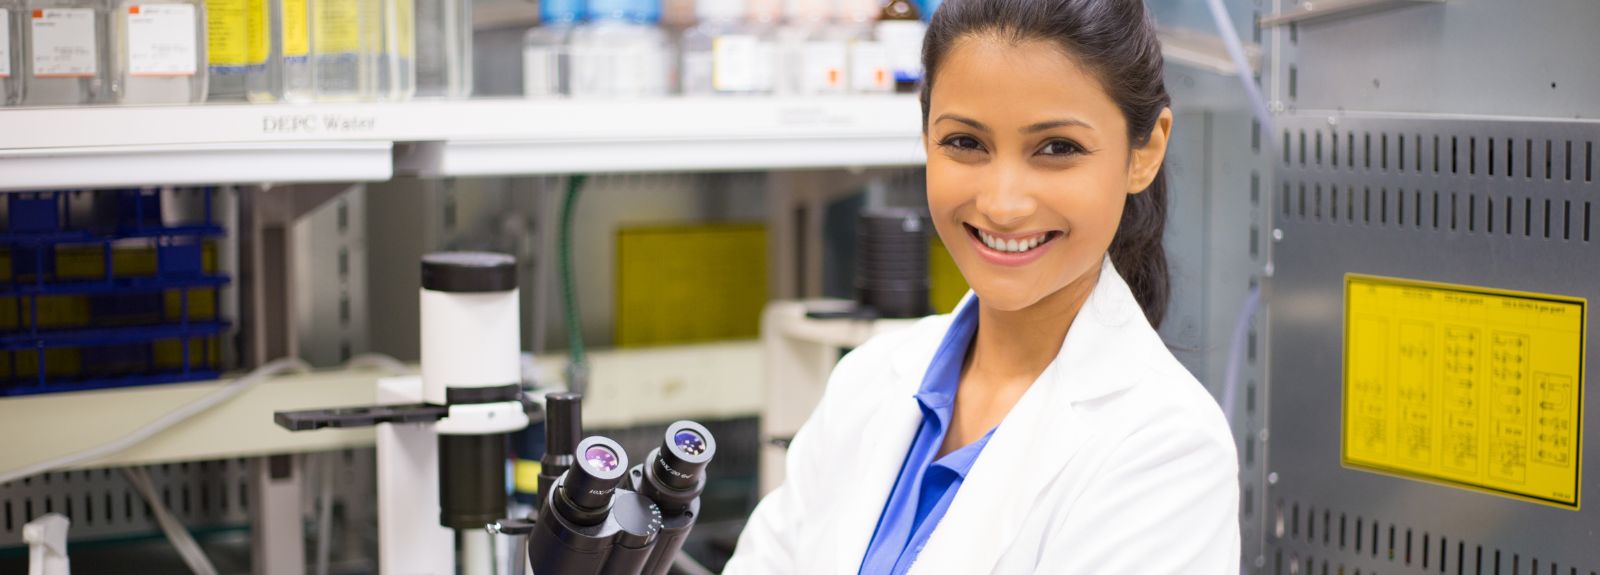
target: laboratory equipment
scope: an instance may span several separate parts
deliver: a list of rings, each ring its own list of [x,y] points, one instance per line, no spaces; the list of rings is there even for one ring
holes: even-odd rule
[[[274,102],[278,101],[301,102],[311,101],[315,97],[310,53],[310,32],[309,25],[311,0],[268,0],[252,2],[251,27],[251,60],[246,77],[247,97],[253,102]]]
[[[576,27],[572,33],[569,48],[571,67],[571,94],[578,97],[641,97],[666,95],[670,83],[671,55],[670,43],[664,30],[657,25],[660,13],[660,0],[591,0],[587,7],[589,21]]]
[[[540,23],[526,33],[524,40],[523,60],[524,76],[524,96],[530,98],[545,98],[556,97],[570,94],[570,73],[569,48],[572,32],[582,18],[583,12],[580,0],[548,0],[539,3]]]
[[[918,89],[922,78],[922,48],[926,27],[916,6],[911,0],[890,0],[884,6],[876,27],[876,37],[886,51],[894,82],[894,91],[902,93],[912,93]]]
[[[113,14],[115,25],[114,91],[119,102],[127,104],[154,104],[203,102],[207,96],[206,56],[202,46],[207,42],[203,6],[196,0],[165,0],[157,2],[144,2],[140,0],[123,0],[117,4]]]
[[[109,97],[107,54],[108,27],[105,3],[95,0],[33,0],[25,4],[30,17],[26,32],[25,74],[24,103],[28,105],[76,105],[100,102]]]
[[[413,0],[415,13],[415,51],[416,97],[462,99],[470,95],[472,87],[472,47],[473,39],[472,16],[472,0]]]
[[[250,63],[251,39],[251,14],[249,10],[251,0],[204,0],[205,28],[209,79],[207,81],[208,99],[214,101],[236,101],[244,99],[246,92],[246,77]]]
[[[509,519],[496,522],[490,529],[499,534],[527,534],[527,566],[531,573],[646,575],[666,575],[699,514],[700,498],[706,483],[705,469],[717,451],[714,438],[704,426],[690,421],[677,421],[666,428],[661,446],[651,451],[642,464],[629,467],[629,458],[620,444],[606,437],[589,437],[572,446],[571,440],[581,433],[579,414],[581,395],[555,392],[546,396],[547,419],[557,431],[547,436],[547,460],[561,467],[559,474],[546,470],[540,474],[540,509],[533,520]],[[549,454],[563,454],[552,459]]]
[[[518,296],[515,259],[499,253],[453,252],[425,255],[421,267],[422,377],[380,382],[381,398],[397,405],[283,412],[274,415],[278,425],[295,431],[334,427],[379,426],[380,478],[380,564],[386,571],[404,566],[426,572],[454,572],[452,538],[439,525],[461,533],[465,573],[492,573],[490,534],[482,528],[504,516],[507,509],[506,466],[509,433],[527,427],[531,406],[521,390]]]
[[[878,317],[895,318],[921,317],[930,314],[928,257],[929,239],[926,210],[907,208],[876,208],[863,211],[859,221],[856,263],[856,284],[858,301],[863,307],[872,309]]]
[[[11,106],[20,104],[22,83],[20,75],[23,69],[19,59],[25,51],[19,45],[22,39],[21,24],[27,20],[19,2],[6,1],[0,3],[0,106]]]

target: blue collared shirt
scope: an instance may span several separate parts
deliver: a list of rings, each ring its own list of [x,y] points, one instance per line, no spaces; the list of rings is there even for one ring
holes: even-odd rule
[[[936,459],[950,425],[962,368],[977,327],[977,302],[975,297],[960,308],[937,351],[915,397],[921,407],[923,419],[909,450],[893,489],[886,503],[859,570],[862,575],[901,575],[908,571],[951,503],[967,474],[992,435],[993,430],[977,441]]]

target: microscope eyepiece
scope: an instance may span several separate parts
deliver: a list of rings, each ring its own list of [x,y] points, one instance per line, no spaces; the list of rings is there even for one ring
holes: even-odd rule
[[[662,447],[658,450],[656,476],[669,487],[676,490],[688,490],[695,489],[705,468],[715,454],[715,440],[709,431],[700,424],[690,421],[678,421],[669,426],[664,435]]]
[[[584,511],[598,511],[608,509],[615,491],[626,475],[628,464],[626,452],[617,442],[607,438],[596,436],[580,441],[575,451],[576,460],[568,472],[562,487],[563,496],[574,506]]]

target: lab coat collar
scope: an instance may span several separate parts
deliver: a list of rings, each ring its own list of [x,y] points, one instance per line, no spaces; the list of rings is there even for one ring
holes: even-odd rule
[[[1059,354],[1006,416],[969,472],[948,511],[926,545],[911,573],[989,573],[1015,538],[1027,517],[1058,473],[1094,433],[1077,411],[1076,404],[1104,397],[1132,386],[1138,379],[1128,362],[1142,357],[1142,351],[1152,341],[1159,342],[1128,287],[1106,257],[1096,287],[1071,326]],[[877,465],[863,478],[852,513],[837,530],[838,573],[856,573],[900,464]],[[872,425],[867,437],[881,439],[872,443],[880,461],[902,462],[921,417],[916,402],[890,396],[881,415]],[[894,353],[891,360],[896,377],[889,393],[904,397],[917,389],[946,330],[926,329]],[[975,305],[970,293],[960,305]]]

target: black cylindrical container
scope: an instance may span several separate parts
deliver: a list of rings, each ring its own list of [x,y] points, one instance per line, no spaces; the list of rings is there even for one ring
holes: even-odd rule
[[[441,524],[457,530],[481,529],[504,516],[507,503],[505,465],[508,448],[508,433],[481,435],[440,435],[438,439]]]
[[[574,453],[578,442],[582,439],[581,406],[582,394],[557,392],[546,394],[545,449],[541,462],[541,471],[538,479],[539,501],[544,501],[555,479],[561,476],[576,460]]]
[[[929,305],[928,236],[928,217],[925,210],[909,208],[875,208],[863,211],[858,227],[856,283],[858,302],[865,306],[875,309],[880,317],[893,318],[919,317],[932,313]]]

